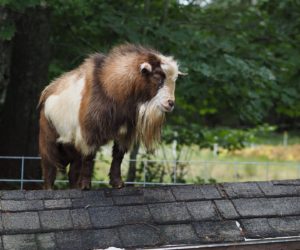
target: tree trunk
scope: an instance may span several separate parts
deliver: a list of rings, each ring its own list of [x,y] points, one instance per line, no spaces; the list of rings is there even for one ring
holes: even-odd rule
[[[133,148],[131,152],[130,153],[130,159],[128,172],[127,177],[127,182],[134,182],[136,178],[136,169],[137,161],[136,163],[137,156],[139,149],[139,143],[136,143]],[[129,185],[132,186],[134,185]]]
[[[49,13],[46,7],[39,6],[34,8],[29,8],[15,21],[16,27],[16,32],[12,42],[10,78],[0,124],[0,155],[18,156],[22,155],[29,156],[38,156],[38,112],[36,108],[40,92],[47,81],[49,58],[49,33],[50,29],[49,20]],[[20,175],[20,162],[5,161],[1,160],[0,165],[1,169],[0,174],[0,178],[18,178]],[[25,161],[25,179],[35,179],[41,177],[40,163],[37,161]]]
[[[4,103],[6,95],[6,92],[9,80],[10,59],[10,55],[11,49],[10,51],[11,45],[10,47],[11,43],[9,40],[0,38],[0,111]],[[10,17],[8,10],[2,7],[2,9],[0,6],[0,25],[4,23],[5,22],[7,22]]]

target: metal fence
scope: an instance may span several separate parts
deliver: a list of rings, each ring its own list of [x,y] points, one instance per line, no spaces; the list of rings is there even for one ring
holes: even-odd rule
[[[246,162],[212,161],[187,161],[165,160],[154,160],[144,159],[135,161],[139,162],[143,162],[142,181],[130,182],[125,182],[125,184],[130,184],[146,186],[151,185],[172,185],[193,184],[193,181],[191,182],[182,183],[177,180],[178,170],[178,166],[183,164],[188,168],[195,165],[198,170],[198,175],[204,177],[205,181],[213,178],[220,179],[223,181],[244,181],[245,179],[241,178],[240,172],[242,168],[247,168],[250,175],[254,168],[259,168],[259,173],[253,175],[251,180],[256,181],[256,180],[285,179],[293,179],[300,178],[300,162]],[[1,161],[7,160],[12,161],[14,160],[19,162],[20,172],[20,177],[16,179],[9,179],[1,178],[0,182],[16,183],[20,183],[20,189],[23,190],[25,183],[43,183],[43,179],[24,179],[24,175],[26,167],[26,161],[31,160],[38,161],[42,158],[31,156],[0,156],[0,166],[2,166]],[[168,164],[172,171],[170,180],[166,182],[151,182],[147,181],[147,168],[150,163]],[[212,170],[218,170],[223,167],[225,170],[220,178],[216,178],[217,174],[212,173]],[[98,180],[93,179],[91,184],[108,184],[108,181]],[[281,175],[276,175],[277,172],[282,174],[282,172],[286,172],[290,174],[285,177]],[[68,180],[56,180],[55,183],[68,183]],[[130,160],[124,160],[125,164],[130,162]],[[95,162],[102,161],[97,159],[96,158]],[[225,176],[229,174],[229,179]]]

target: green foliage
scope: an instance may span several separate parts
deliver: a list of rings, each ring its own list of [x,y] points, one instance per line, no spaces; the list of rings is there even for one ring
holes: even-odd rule
[[[206,182],[204,178],[197,176],[193,181],[194,184],[207,184],[205,183],[212,184],[216,184],[217,182],[217,180],[213,178],[209,178]]]
[[[215,1],[203,7],[193,4],[182,5],[176,1],[170,1],[169,5],[165,5],[164,1],[151,1],[147,7],[147,1],[102,2],[74,0],[51,0],[53,31],[52,41],[54,50],[50,76],[56,75],[79,64],[86,55],[96,50],[107,51],[111,46],[125,41],[146,44],[157,48],[163,52],[172,54],[179,59],[182,71],[189,71],[189,76],[184,79],[179,79],[177,89],[177,108],[170,120],[173,126],[183,126],[187,120],[195,124],[233,126],[238,126],[246,124],[253,125],[268,121],[270,114],[279,116],[300,117],[299,112],[299,73],[296,68],[300,61],[299,50],[299,36],[296,29],[300,23],[298,2],[289,0],[279,5],[270,0],[258,1],[256,5],[241,1]],[[181,134],[187,134],[196,130],[188,128],[189,132],[183,130]],[[197,132],[195,136],[201,138],[201,133]]]
[[[46,5],[45,1],[41,0],[28,0],[24,1],[20,0],[0,0],[0,9],[1,13],[0,22],[0,39],[3,40],[11,40],[16,32],[15,23],[17,16],[23,13],[24,13],[27,8],[31,8],[39,5],[43,5],[46,6]]]
[[[256,142],[258,136],[266,135],[265,134],[275,130],[275,127],[271,126],[264,125],[251,129],[238,129],[220,128],[212,130],[212,129],[203,129],[204,138],[203,142],[199,144],[201,148],[207,148],[207,147],[212,149],[214,144],[218,144],[221,147],[226,149],[231,150],[241,149],[250,144]]]
[[[15,31],[15,27],[13,23],[6,21],[8,22],[4,22],[4,24],[0,26],[0,38],[3,40],[11,40],[14,35]]]
[[[177,134],[178,145],[196,144],[209,147],[216,142],[229,149],[243,147],[246,141],[252,141],[252,132],[237,129],[230,132],[228,128],[254,127],[264,123],[276,124],[290,121],[296,125],[300,118],[300,73],[299,69],[300,59],[300,37],[299,33],[300,19],[300,1],[289,0],[283,1],[259,0],[253,5],[252,1],[230,0],[214,0],[204,5],[198,5],[196,1],[185,1],[189,4],[183,4],[179,1],[133,1],[54,0],[50,1],[34,0],[25,1],[9,0],[1,0],[0,5],[14,12],[22,12],[28,8],[39,5],[46,6],[51,11],[50,20],[52,28],[51,41],[51,63],[48,77],[52,79],[60,74],[77,66],[87,55],[96,51],[105,52],[114,45],[125,42],[139,43],[149,45],[167,54],[172,54],[179,60],[182,71],[190,73],[186,78],[178,79],[176,93],[176,108],[174,113],[168,116],[168,124],[163,137],[168,144],[173,140],[175,130]],[[0,29],[0,38],[11,39],[15,31],[13,23],[8,21]],[[216,129],[209,131],[206,127],[222,127],[227,129]]]

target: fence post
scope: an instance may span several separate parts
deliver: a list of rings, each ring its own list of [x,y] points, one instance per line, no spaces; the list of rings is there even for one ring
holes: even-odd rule
[[[148,160],[146,160],[148,159],[144,160],[143,173],[144,176],[143,177],[144,181],[143,185],[145,188],[146,184],[146,173],[147,169],[146,169],[148,164]]]
[[[23,186],[24,172],[24,159],[25,161],[24,156],[22,156],[21,161],[21,178],[20,185],[20,189],[23,190]]]
[[[175,158],[174,162],[173,171],[173,183],[176,184],[177,180],[177,161]]]
[[[269,163],[267,163],[266,166],[266,181],[270,180],[269,179]]]
[[[175,130],[174,135],[174,137],[172,145],[172,152],[174,160],[173,165],[173,183],[176,184],[177,180],[177,138],[178,134]]]
[[[234,173],[236,181],[238,181],[238,169],[237,162],[234,162]]]

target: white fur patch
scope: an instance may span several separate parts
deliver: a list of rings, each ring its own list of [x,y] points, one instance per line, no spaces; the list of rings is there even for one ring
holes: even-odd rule
[[[156,95],[151,99],[149,103],[152,105],[150,106],[158,106],[156,107],[160,109],[160,111],[164,112],[168,111],[166,110],[168,107],[168,100],[173,99],[174,99],[173,94],[175,93],[172,93],[169,86],[167,85],[165,85],[161,88],[160,88]]]
[[[169,102],[170,101],[175,101],[175,83],[179,73],[177,62],[171,57],[167,57],[162,55],[159,55],[159,56],[161,60],[161,67],[164,72],[166,75],[165,83],[164,84],[164,88],[162,88],[162,93],[158,92],[157,95],[153,98],[159,99],[160,104],[164,109],[164,111],[168,111],[166,112],[172,111],[173,107],[170,107]]]
[[[45,103],[45,115],[48,120],[52,123],[56,130],[59,136],[56,142],[66,143],[70,143],[74,144],[76,148],[85,154],[88,154],[92,149],[88,147],[83,139],[81,134],[81,130],[79,122],[79,112],[82,95],[82,91],[86,82],[84,77],[77,79],[75,74],[74,75],[64,80],[68,82],[67,88],[62,91],[62,92],[54,94],[48,97]]]
[[[161,67],[165,74],[166,74],[166,78],[175,82],[178,76],[179,71],[177,62],[171,57],[163,56],[164,55],[159,55],[159,57],[161,60]]]

